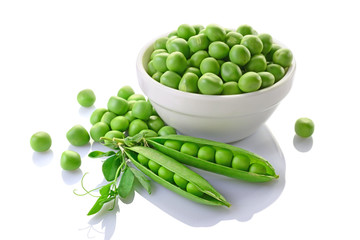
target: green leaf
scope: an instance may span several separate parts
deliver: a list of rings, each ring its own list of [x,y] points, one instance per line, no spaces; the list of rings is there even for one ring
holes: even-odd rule
[[[91,152],[87,155],[91,158],[99,158],[109,156],[115,155],[115,152],[113,151],[104,152],[100,151],[94,151],[92,152]]]
[[[116,155],[111,157],[110,157],[104,161],[103,165],[102,166],[102,171],[105,178],[109,182],[114,180],[116,176],[115,176],[117,171],[123,160],[123,159],[122,155]]]
[[[139,182],[147,191],[150,195],[151,193],[151,184],[149,179],[140,171],[132,167],[129,167],[130,171],[131,170],[135,177]]]
[[[112,182],[108,184],[103,186],[103,187],[100,188],[99,192],[101,196],[108,196],[110,193],[111,187],[113,183]]]
[[[130,194],[133,187],[135,178],[133,173],[129,168],[126,168],[120,180],[118,188],[118,193],[121,198],[125,198]]]
[[[102,196],[100,197],[99,197],[93,206],[90,210],[87,215],[91,215],[95,214],[100,211],[103,205],[104,205],[103,201],[106,200],[107,196],[105,197],[106,196]]]
[[[144,133],[139,133],[135,135],[131,137],[131,136],[126,137],[124,140],[125,145],[128,145],[126,146],[131,147],[139,144],[144,138]]]

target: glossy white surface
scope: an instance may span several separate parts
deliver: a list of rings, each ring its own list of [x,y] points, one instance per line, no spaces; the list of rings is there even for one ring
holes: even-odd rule
[[[302,239],[358,239],[360,207],[359,173],[360,165],[359,151],[360,119],[358,112],[360,102],[358,69],[360,50],[357,46],[360,33],[357,24],[360,20],[356,1],[275,1],[183,1],[172,11],[169,1],[81,1],[77,0],[49,1],[19,1],[0,1],[0,124],[1,130],[0,147],[1,151],[0,170],[1,239],[33,239],[42,240],[85,239],[269,239],[273,240]],[[213,22],[235,28],[242,23],[252,24],[259,32],[268,32],[292,49],[297,60],[297,69],[292,89],[263,127],[250,138],[234,143],[269,158],[280,174],[279,180],[264,186],[245,183],[207,173],[206,178],[234,205],[229,209],[216,209],[194,204],[154,184],[153,194],[149,196],[141,189],[124,202],[119,201],[116,212],[105,212],[94,217],[86,217],[87,212],[95,200],[91,197],[78,197],[71,192],[75,189],[81,190],[80,179],[83,173],[89,172],[85,179],[86,187],[91,188],[103,183],[101,172],[101,161],[87,158],[86,154],[93,149],[103,149],[97,143],[78,148],[71,147],[65,137],[66,131],[76,124],[81,123],[88,129],[90,125],[88,119],[92,109],[81,108],[76,102],[76,95],[82,88],[93,88],[97,96],[96,107],[104,107],[109,97],[116,94],[120,87],[128,83],[139,93],[135,64],[138,52],[150,39],[176,27],[183,22],[208,24]],[[53,139],[52,150],[44,154],[33,153],[29,145],[30,135],[39,130],[48,131]],[[84,160],[80,170],[73,172],[62,171],[59,165],[60,154],[68,148],[77,150]],[[316,128],[313,137],[305,140],[295,137],[293,127],[298,117],[312,117]]]

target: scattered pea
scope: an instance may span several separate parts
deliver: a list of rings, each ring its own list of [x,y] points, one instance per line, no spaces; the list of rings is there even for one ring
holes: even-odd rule
[[[52,140],[49,134],[43,131],[39,131],[32,135],[30,140],[30,144],[33,150],[37,152],[43,152],[49,150],[52,144]]]
[[[94,93],[91,89],[84,89],[79,92],[77,96],[77,100],[80,105],[84,107],[88,107],[92,106],[95,102],[96,101],[96,97]]]
[[[75,146],[82,146],[88,143],[90,139],[89,133],[87,131],[84,127],[78,124],[78,125],[73,126],[67,133],[66,136],[67,139],[70,143],[71,144]]]
[[[111,112],[107,111],[109,112],[104,113],[104,114],[101,119],[101,122],[103,122],[110,126],[111,121],[117,116],[115,113]]]
[[[164,126],[158,131],[158,135],[160,136],[164,136],[169,135],[176,134],[176,130],[173,127],[169,126]]]
[[[140,119],[136,119],[130,122],[129,127],[128,132],[129,136],[133,136],[139,133],[141,130],[148,129],[148,128],[147,124],[142,120]]]
[[[124,116],[118,116],[114,118],[113,118],[110,123],[110,126],[112,130],[117,130],[122,132],[127,130],[129,126],[129,120]]]
[[[297,135],[304,138],[308,138],[308,137],[312,136],[312,135],[314,131],[314,123],[311,119],[302,117],[304,118],[299,118],[295,123],[295,131]]]
[[[148,127],[156,132],[158,132],[164,125],[165,127],[165,125],[162,119],[158,116],[153,115],[152,117],[151,115],[147,123]]]
[[[129,86],[122,86],[124,87],[120,88],[117,94],[117,96],[127,100],[131,95],[135,94],[134,90]]]
[[[132,115],[137,118],[142,120],[146,121],[148,120],[152,113],[152,107],[150,103],[151,102],[143,101],[137,101],[133,106],[132,111]]]
[[[61,164],[62,169],[66,170],[71,171],[78,169],[81,165],[81,158],[79,154],[77,152],[69,150],[67,150],[62,153],[60,161],[60,166]]]
[[[118,115],[122,115],[126,113],[128,110],[128,102],[124,99],[120,97],[116,96],[111,96],[109,100],[107,106],[109,111],[110,111]]]
[[[98,108],[96,109],[95,109],[91,115],[90,119],[90,123],[93,125],[98,122],[100,122],[102,117],[108,110],[104,108]]]
[[[106,123],[102,122],[99,122],[95,124],[90,128],[90,135],[92,139],[96,142],[100,142],[100,138],[104,136],[110,129],[108,125]]]
[[[140,100],[146,101],[146,97],[145,99],[144,95],[140,94],[134,94],[132,95],[126,100],[131,101],[133,100],[138,101],[142,101]]]

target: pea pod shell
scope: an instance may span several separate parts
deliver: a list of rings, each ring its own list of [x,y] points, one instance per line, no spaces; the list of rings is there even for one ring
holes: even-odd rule
[[[133,164],[140,170],[149,177],[163,186],[170,190],[175,192],[184,197],[199,203],[210,205],[224,205],[230,207],[230,205],[223,196],[214,189],[205,179],[182,164],[170,157],[154,149],[146,147],[137,146],[135,147],[128,148],[125,152]],[[199,197],[187,192],[173,184],[163,179],[141,164],[135,160],[136,156],[135,157],[134,152],[141,154],[171,171],[175,173],[181,177],[192,183],[202,191],[207,196],[203,198]]]
[[[214,172],[223,175],[230,177],[239,179],[251,182],[266,182],[278,178],[272,165],[263,158],[255,154],[240,148],[227,144],[204,139],[187,136],[179,135],[166,135],[168,136],[150,138],[146,140],[149,144],[149,145],[163,153],[185,164],[208,171]],[[167,147],[162,144],[160,144],[167,140],[175,140],[183,142],[190,142],[195,143],[201,146],[202,145],[212,146],[216,149],[227,149],[233,152],[234,155],[238,154],[242,154],[247,155],[251,159],[251,163],[259,163],[266,167],[267,175],[264,175],[245,171],[239,170],[229,167],[224,166],[188,155]]]

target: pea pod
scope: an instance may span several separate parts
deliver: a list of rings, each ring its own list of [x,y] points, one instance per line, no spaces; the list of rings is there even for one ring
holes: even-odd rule
[[[161,137],[156,137],[147,139],[148,144],[152,147],[184,164],[220,174],[230,177],[252,182],[265,182],[270,181],[279,177],[270,163],[263,158],[255,154],[240,148],[227,144],[204,139],[180,135],[168,135]],[[199,147],[204,146],[209,146],[215,149],[216,151],[222,149],[229,150],[235,156],[239,155],[247,157],[249,160],[249,167],[253,166],[252,170],[257,168],[255,167],[260,167],[265,170],[261,173],[256,173],[255,169],[253,173],[250,168],[247,170],[240,170],[230,166],[226,166],[213,162],[202,159],[197,156],[193,156],[164,145],[167,140],[172,140],[179,141],[181,144],[186,143],[193,143],[198,145]]]
[[[175,192],[184,197],[199,203],[210,205],[224,205],[229,207],[230,205],[223,196],[214,189],[205,179],[182,164],[170,157],[154,149],[146,147],[138,146],[126,148],[125,152],[133,164],[140,170],[149,177],[163,186]],[[147,167],[143,165],[137,160],[137,156],[140,154],[145,157],[152,161],[156,162],[156,163],[184,179],[190,183],[203,193],[202,196],[197,196],[187,191],[173,183],[167,181],[156,174]]]

